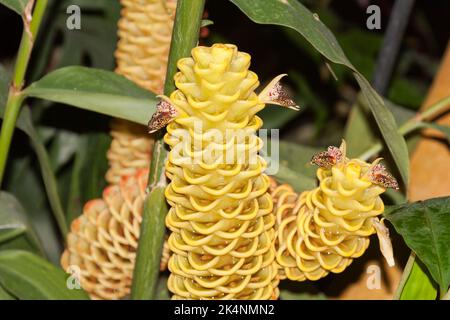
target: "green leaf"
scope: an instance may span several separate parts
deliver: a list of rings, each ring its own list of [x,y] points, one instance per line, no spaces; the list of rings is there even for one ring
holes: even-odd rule
[[[63,299],[67,300],[82,299],[80,300],[89,299],[84,291],[80,289],[76,289],[72,290],[68,289],[66,282],[68,276],[62,269],[58,268],[47,261],[29,252],[18,250],[8,250],[0,252],[0,282],[1,286],[18,298],[30,300],[35,299],[50,299],[59,300]]]
[[[282,108],[280,106],[268,105],[263,110],[258,113],[258,116],[262,118],[263,122],[263,129],[278,129],[282,127],[291,120],[295,117],[299,115],[299,112],[290,109]]]
[[[58,187],[55,175],[51,165],[49,157],[44,145],[41,141],[38,134],[31,123],[31,116],[26,116],[30,122],[29,131],[30,141],[32,146],[36,153],[38,160],[43,179],[47,194],[52,210],[61,232],[64,237],[68,234],[68,225],[63,208],[61,203],[60,196],[58,191]],[[26,111],[28,109],[24,109],[22,112]]]
[[[215,23],[211,20],[207,19],[202,19],[201,22],[200,27],[204,27],[209,26],[214,24]]]
[[[67,218],[69,223],[81,214],[84,205],[88,200],[100,197],[106,184],[104,176],[107,170],[108,164],[106,153],[110,145],[111,138],[108,134],[101,133],[89,133],[81,136],[75,158],[70,185],[70,190],[68,199]]]
[[[42,182],[42,174],[35,158],[32,154],[31,148],[27,148],[23,151],[28,152],[28,156],[19,157],[15,156],[9,167],[8,179],[5,180],[5,189],[9,190],[18,200],[23,207],[28,216],[29,220],[37,234],[44,248],[47,257],[53,264],[59,264],[59,261],[62,249],[61,238],[61,234],[54,220],[54,214],[50,206],[44,184]],[[27,248],[16,242],[11,246],[5,246],[9,249],[25,249]]]
[[[41,170],[49,201],[58,224],[63,235],[67,234],[67,225],[58,192],[57,182],[45,147],[41,141],[39,136],[31,121],[31,115],[27,106],[23,106],[16,125],[16,126],[23,131],[29,136],[31,144],[36,153]],[[3,109],[0,105],[0,117],[3,117]]]
[[[435,300],[437,295],[436,285],[432,278],[426,270],[426,268],[420,260],[412,253],[403,272],[402,279],[396,294],[398,300]]]
[[[19,247],[27,248],[39,252],[43,252],[40,242],[29,222],[22,206],[14,196],[5,192],[0,192],[0,248],[17,248],[18,243],[25,245]],[[18,241],[18,238],[24,238]]]
[[[299,33],[318,51],[326,58],[335,63],[343,65],[347,67],[354,72],[354,75],[361,88],[365,99],[376,120],[381,132],[406,185],[408,184],[409,176],[409,162],[406,144],[402,136],[397,132],[397,128],[393,117],[381,98],[370,85],[366,79],[358,72],[348,59],[339,45],[335,37],[331,32],[320,20],[318,16],[312,13],[304,6],[299,2],[295,0],[267,0],[263,1],[229,0],[239,7],[249,18],[257,23],[264,24],[271,24],[284,26],[295,30]]]
[[[0,285],[0,300],[16,300],[16,298],[8,292]]]
[[[265,157],[269,158],[269,161],[273,163],[273,166],[278,165],[278,171],[272,176],[280,183],[286,183],[292,186],[296,192],[300,192],[314,188],[317,186],[315,173],[317,168],[310,164],[310,161],[313,155],[320,151],[324,151],[322,149],[305,146],[283,141],[280,141],[276,152],[278,152],[278,160],[272,153],[272,146],[273,142],[269,140],[266,147],[269,152],[262,150],[261,154]]]
[[[33,124],[31,117],[31,113],[28,106],[23,106],[16,123],[16,127],[18,128],[28,135],[31,143],[36,153],[41,170],[49,201],[61,232],[64,235],[68,232],[67,225],[58,192],[58,189],[55,176],[51,166],[48,154]],[[0,65],[0,118],[3,118],[5,106],[7,87],[9,77],[6,73],[4,68]]]
[[[24,13],[26,6],[30,0],[0,0],[0,4],[2,4],[9,8],[17,13],[22,16]]]
[[[277,180],[278,183],[283,184],[285,183],[290,185],[296,192],[301,192],[315,188],[317,184],[315,180],[299,172],[294,171],[282,164],[279,164],[279,168],[277,173],[272,176]]]
[[[447,247],[450,242],[450,197],[443,197],[406,204],[387,207],[385,212],[385,216],[393,225],[398,233],[402,235],[406,243],[416,254],[426,266],[434,279],[439,285],[442,293],[447,291],[450,283],[450,252]]]
[[[51,166],[54,172],[58,171],[68,163],[73,157],[79,148],[79,135],[71,131],[65,130],[61,130],[52,137],[49,148],[49,153],[48,151]]]
[[[366,103],[371,110],[377,123],[386,144],[396,163],[405,185],[408,185],[409,181],[409,159],[408,150],[405,139],[403,137],[397,130],[397,125],[394,116],[386,107],[381,96],[378,95],[370,86],[370,85],[364,77],[356,73],[354,74],[357,81],[362,89],[362,94]]]
[[[374,127],[374,122],[372,116],[367,107],[362,101],[357,101],[357,103],[353,105],[346,126],[344,138],[347,143],[347,152],[350,157],[356,157],[362,154],[366,151],[373,145],[379,142],[378,136],[376,133],[378,128]],[[417,115],[414,111],[395,104],[390,101],[385,99],[384,102],[389,108],[391,110],[396,122],[403,125]],[[409,138],[408,142],[410,143],[413,139]]]
[[[58,69],[50,73],[28,87],[24,92],[25,95],[62,103],[88,110],[100,113],[146,125],[151,116],[156,111],[156,98],[154,94],[149,91],[143,89],[124,77],[113,72],[98,69],[75,66]]]
[[[168,289],[167,283],[168,281],[168,277],[166,274],[162,274],[164,275],[161,275],[158,282],[157,291],[155,298],[157,300],[170,300],[171,295]]]
[[[355,157],[362,153],[368,149],[374,144],[378,141],[377,137],[372,127],[372,124],[369,112],[362,104],[358,103],[352,106],[347,123],[344,136],[347,146],[347,155],[350,157]]]

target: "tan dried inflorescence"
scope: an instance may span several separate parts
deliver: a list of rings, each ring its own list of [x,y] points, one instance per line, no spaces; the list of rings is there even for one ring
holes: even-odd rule
[[[102,199],[95,199],[86,203],[82,215],[73,221],[67,240],[67,247],[61,258],[61,264],[64,270],[70,270],[80,282],[82,288],[94,299],[116,299],[124,297],[130,293],[131,282],[140,230],[140,226],[148,174],[148,170],[140,170],[135,175],[123,177],[119,184],[109,186],[104,190]]]

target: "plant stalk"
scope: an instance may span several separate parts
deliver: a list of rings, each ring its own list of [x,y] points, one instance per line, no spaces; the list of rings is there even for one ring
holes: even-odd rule
[[[372,83],[375,90],[382,95],[386,95],[394,67],[408,22],[414,5],[415,0],[396,0],[393,7],[383,41],[383,44],[377,58],[374,75]]]
[[[165,148],[163,140],[163,134],[161,131],[156,138],[152,154],[148,186],[149,193],[144,209],[133,279],[131,298],[137,300],[154,299],[158,282],[160,261],[165,235],[165,219],[168,209],[164,198],[165,182],[165,176],[164,167],[168,152]],[[173,29],[171,45],[164,89],[164,94],[169,95],[175,90],[174,76],[177,70],[176,64],[179,59],[190,55],[190,50],[197,45],[205,0],[178,0],[174,25]]]
[[[12,138],[16,122],[24,99],[21,92],[24,82],[25,76],[35,39],[39,30],[48,0],[37,0],[31,19],[29,18],[33,1],[27,6],[23,18],[24,23],[22,36],[13,73],[12,81],[5,109],[5,112],[0,135],[0,187],[3,179]]]
[[[422,127],[423,127],[423,121],[431,120],[446,111],[450,104],[450,96],[441,100],[434,104],[429,108],[406,122],[397,129],[399,133],[404,136]],[[383,149],[383,143],[378,142],[374,144],[364,152],[357,157],[363,160],[367,160],[378,153]]]

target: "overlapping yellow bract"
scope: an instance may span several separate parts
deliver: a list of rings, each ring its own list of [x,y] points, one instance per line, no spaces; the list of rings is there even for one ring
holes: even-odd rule
[[[170,276],[167,284],[175,299],[275,299],[278,295],[278,281],[273,242],[275,236],[272,200],[267,191],[270,179],[262,173],[267,163],[257,155],[253,164],[244,154],[250,149],[259,150],[263,144],[256,134],[263,121],[255,114],[265,107],[253,90],[259,85],[258,76],[249,70],[250,56],[237,50],[235,45],[216,44],[211,47],[197,47],[192,50],[192,58],[181,59],[178,63],[179,72],[175,77],[177,89],[169,98],[179,114],[168,126],[165,142],[172,148],[166,166],[167,175],[171,181],[166,190],[166,197],[171,207],[166,220],[167,227],[172,231],[168,242],[173,254],[169,261]],[[241,129],[250,133],[246,138],[238,137],[227,144],[222,140],[213,138],[213,130],[236,132]],[[237,151],[231,163],[223,163],[220,157],[229,154],[232,150]],[[204,130],[202,134],[194,134],[195,126],[200,124]],[[188,162],[199,156],[201,161]],[[183,148],[176,147],[185,144]]]
[[[118,32],[119,40],[115,54],[117,65],[116,72],[123,75],[140,86],[157,94],[162,94],[164,84],[176,5],[176,0],[120,0],[123,7],[118,25]],[[111,133],[113,140],[108,155],[110,168],[106,176],[108,183],[118,183],[123,175],[133,175],[138,169],[148,168],[153,141],[147,133],[147,129],[143,126],[137,125],[124,120],[115,119],[112,123]]]
[[[121,18],[118,25],[119,29],[118,33],[119,37],[118,47],[115,54],[117,62],[117,72],[125,76],[142,87],[157,93],[162,93],[164,84],[169,50],[176,6],[176,0],[120,0],[123,7],[121,14]]]
[[[284,278],[300,281],[307,280],[317,280],[325,276],[330,272],[340,273],[356,258],[362,255],[369,245],[369,236],[375,232],[373,220],[384,211],[383,202],[379,196],[385,189],[371,182],[367,174],[372,165],[357,159],[346,159],[337,163],[329,169],[319,168],[316,173],[320,184],[317,188],[297,195],[288,185],[277,186],[271,193],[274,199],[277,224],[277,261],[282,268],[280,275]]]
[[[132,176],[138,171],[149,167],[153,143],[153,141],[147,133],[144,126],[119,119],[113,119],[110,132],[112,139],[110,147],[107,152],[107,157],[109,164],[109,168],[105,176],[106,180],[109,184],[118,184],[123,176]]]

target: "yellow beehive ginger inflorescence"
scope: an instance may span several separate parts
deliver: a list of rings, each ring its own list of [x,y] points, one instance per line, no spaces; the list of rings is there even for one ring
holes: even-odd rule
[[[135,175],[123,177],[119,184],[109,186],[104,190],[102,199],[95,199],[86,203],[82,215],[75,219],[71,225],[71,229],[67,239],[67,247],[61,258],[61,264],[64,269],[70,271],[81,286],[93,299],[118,299],[122,298],[130,293],[131,284],[141,223],[143,206],[148,175],[148,170],[139,170]]]
[[[340,273],[352,263],[353,259],[362,256],[369,244],[369,236],[377,232],[380,240],[381,249],[389,264],[393,264],[392,251],[387,230],[377,217],[384,212],[384,205],[380,195],[384,192],[386,187],[398,188],[396,181],[377,160],[372,165],[358,159],[348,159],[345,155],[345,142],[340,149],[332,147],[313,158],[312,162],[321,166],[317,171],[319,186],[312,190],[303,192],[299,195],[288,185],[276,186],[271,192],[274,202],[277,232],[277,261],[281,267],[280,277],[298,281],[311,280],[318,280],[331,272]]]
[[[156,93],[162,93],[165,77],[175,12],[176,6],[176,0],[120,0],[123,7],[118,26],[119,41],[115,56],[117,61],[117,72],[125,76],[142,87]]]
[[[171,148],[166,166],[166,174],[171,181],[166,190],[166,198],[171,207],[166,219],[166,225],[171,231],[168,243],[173,253],[169,261],[170,276],[168,282],[169,289],[173,294],[173,299],[276,299],[278,295],[278,280],[274,246],[275,232],[274,228],[275,220],[271,196],[268,192],[269,180],[263,172],[267,164],[257,153],[262,146],[262,140],[255,134],[262,125],[262,120],[255,114],[265,107],[264,101],[253,91],[259,84],[257,75],[248,69],[250,64],[250,55],[237,50],[237,46],[226,44],[216,44],[211,47],[197,47],[192,50],[192,57],[180,59],[178,63],[179,72],[174,76],[177,90],[163,99],[174,108],[175,119],[169,123],[164,140]]]
[[[176,5],[176,0],[120,0],[123,7],[118,25],[118,32],[119,40],[115,55],[117,64],[116,72],[123,75],[140,86],[157,94],[162,94],[164,84]],[[123,175],[133,175],[138,169],[148,168],[149,164],[153,141],[148,135],[145,126],[136,125],[124,120],[114,119],[111,126],[112,143],[107,155],[110,167],[106,175],[107,182],[114,184],[118,183]]]
[[[148,168],[150,164],[151,155],[153,144],[153,139],[148,135],[144,126],[120,119],[112,119],[110,134],[112,138],[111,145],[107,152],[107,157],[109,164],[109,168],[105,176],[106,180],[109,184],[118,184],[123,176],[129,176],[133,175],[139,170]]]

